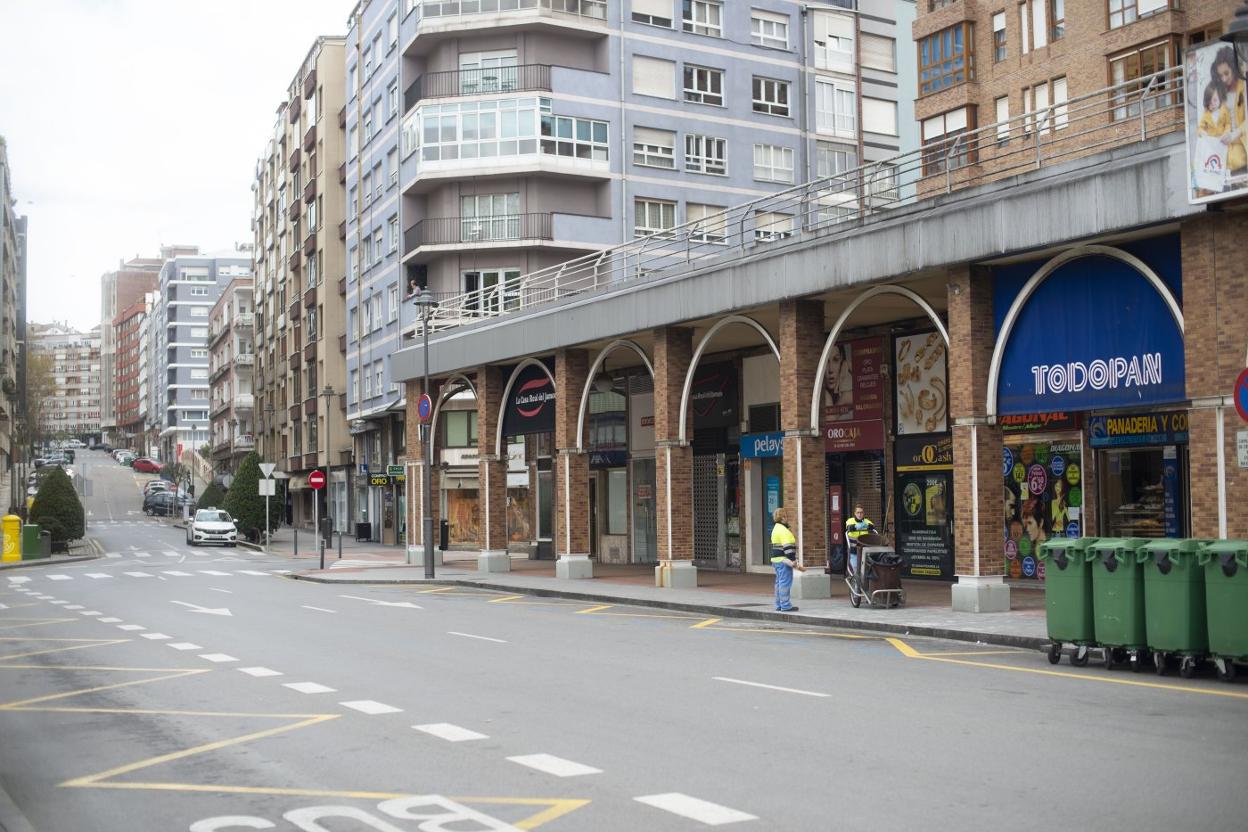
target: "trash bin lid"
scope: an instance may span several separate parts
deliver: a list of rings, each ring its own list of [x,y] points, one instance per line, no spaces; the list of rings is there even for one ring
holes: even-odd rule
[[[1202,550],[1214,553],[1248,554],[1248,540],[1217,540],[1206,543]]]
[[[1084,552],[1100,539],[1095,537],[1062,537],[1047,540],[1040,545],[1037,556],[1042,560],[1054,557],[1054,552],[1066,550]]]
[[[1140,548],[1151,541],[1147,538],[1099,538],[1089,547],[1097,552],[1108,552],[1131,551]]]
[[[1155,553],[1165,552],[1173,554],[1180,553],[1194,553],[1199,552],[1201,548],[1212,541],[1205,539],[1179,538],[1163,538],[1149,541],[1142,548]]]

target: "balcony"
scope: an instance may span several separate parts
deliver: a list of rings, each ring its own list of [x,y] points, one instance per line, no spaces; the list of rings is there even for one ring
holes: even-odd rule
[[[606,33],[607,0],[444,0],[421,3],[422,16],[417,25],[417,36],[410,41],[405,54],[410,56],[424,53],[437,47],[437,42],[481,27],[530,29],[542,27],[556,27],[559,33],[567,36],[598,37]]]
[[[240,393],[235,396],[233,400],[233,406],[236,411],[249,411],[254,409],[254,395],[250,393]]]
[[[301,113],[301,99],[297,98],[288,105],[288,119],[290,124],[297,124]]]
[[[532,91],[551,91],[551,65],[531,64],[525,65],[428,73],[417,78],[405,91],[404,102],[404,112],[408,111],[421,100],[461,96]]]
[[[487,244],[527,241],[552,241],[552,213],[528,213],[524,214],[483,217],[458,217],[425,219],[404,231],[404,260],[423,249],[435,246],[459,246],[466,245],[492,247]]]
[[[289,407],[289,418],[293,421],[298,421],[302,419],[303,412],[301,404],[297,403]]]
[[[303,467],[306,469],[311,469],[319,467],[318,456],[316,453],[310,453],[303,456]]]
[[[254,317],[250,314],[245,313],[235,314],[232,320],[232,326],[237,329],[254,329]]]
[[[304,400],[302,405],[303,411],[306,416],[312,416],[316,414],[318,405],[316,397],[312,396]]]
[[[310,175],[304,189],[303,198],[304,202],[310,202],[314,200],[316,196],[316,180]]]
[[[288,170],[293,173],[298,170],[301,162],[301,149],[296,147],[290,156]]]
[[[317,288],[313,286],[304,291],[303,298],[302,298],[304,306],[311,308],[315,306],[317,301]]]
[[[344,104],[339,110],[337,115],[338,119],[338,124],[339,128],[345,128],[346,124],[346,105]]]
[[[208,379],[210,384],[213,384],[231,370],[231,365],[227,362],[223,362],[212,369],[211,368]]]
[[[312,124],[307,130],[303,138],[303,147],[305,151],[310,152],[314,150],[316,142],[316,125]]]
[[[340,353],[345,354],[347,346],[347,338],[346,334],[340,334],[338,337],[338,348]]]
[[[346,164],[345,162],[338,165],[338,178],[339,184],[345,184],[346,180]],[[344,233],[343,239],[345,239],[345,235]],[[345,227],[345,220],[343,224]]]
[[[303,250],[305,256],[310,256],[316,252],[316,236],[315,229],[310,229],[308,234],[304,241]]]
[[[255,354],[250,352],[240,352],[235,357],[234,362],[237,367],[253,367],[255,363]]]
[[[298,219],[301,214],[302,208],[302,201],[296,199],[291,202],[288,211],[288,219],[293,222]]]
[[[289,315],[289,319],[292,323],[300,318],[302,305],[297,299],[291,303],[288,311]]]
[[[288,257],[288,268],[292,271],[296,271],[300,269],[302,260],[301,257],[301,251],[297,250]]]
[[[311,98],[316,90],[317,82],[317,73],[315,68],[312,68],[306,75],[304,79],[303,90],[303,98]]]
[[[346,291],[347,283],[345,275],[344,277],[338,279],[338,294],[342,296],[346,296]]]
[[[305,345],[303,353],[305,361],[310,365],[316,360],[317,341],[310,341]]]
[[[340,222],[338,226],[338,236],[339,240],[345,241],[346,237],[346,220]]]
[[[851,74],[855,73],[854,54],[852,50],[844,50],[827,46],[816,42],[814,48],[815,65],[816,69]]]

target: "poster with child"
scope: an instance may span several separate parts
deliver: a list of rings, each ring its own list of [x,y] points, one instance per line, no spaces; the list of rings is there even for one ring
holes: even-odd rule
[[[1189,202],[1195,204],[1229,199],[1248,193],[1248,95],[1247,69],[1230,44],[1215,40],[1188,48],[1185,57],[1185,120],[1189,166]]]

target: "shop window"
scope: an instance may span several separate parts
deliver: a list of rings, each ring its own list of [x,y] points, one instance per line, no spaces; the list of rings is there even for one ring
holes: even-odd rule
[[[628,531],[628,504],[629,498],[627,469],[608,469],[606,480],[606,533],[610,535],[626,535]]]
[[[472,409],[462,411],[448,411],[443,414],[444,424],[443,445],[448,448],[476,447],[478,441],[477,428],[477,412]]]

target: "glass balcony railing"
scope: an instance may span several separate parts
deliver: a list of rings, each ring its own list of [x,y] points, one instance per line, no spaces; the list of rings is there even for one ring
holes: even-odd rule
[[[420,4],[420,11],[423,18],[444,18],[536,9],[597,20],[606,20],[607,0],[426,0]]]

